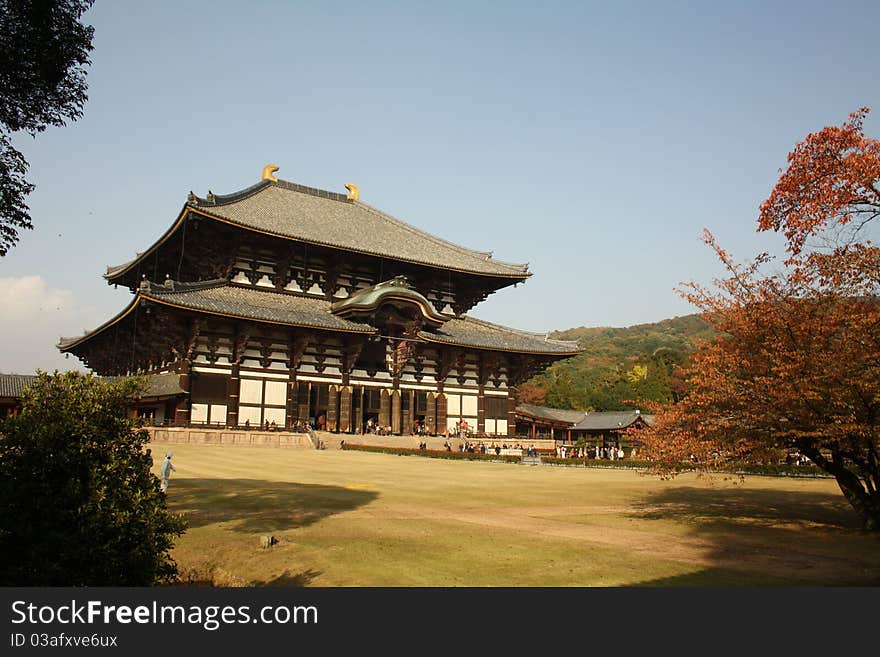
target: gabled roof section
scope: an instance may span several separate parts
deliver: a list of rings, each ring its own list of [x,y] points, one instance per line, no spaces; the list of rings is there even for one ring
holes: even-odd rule
[[[430,301],[418,292],[410,287],[405,277],[401,276],[355,292],[351,296],[332,303],[331,310],[334,315],[345,318],[352,317],[368,317],[379,309],[383,304],[406,305],[417,308],[423,322],[431,327],[438,327],[450,319],[436,311]]]
[[[640,420],[650,425],[653,419],[653,415],[643,415],[638,411],[610,411],[608,412],[590,412],[580,421],[575,424],[571,429],[580,430],[605,430],[622,429],[626,428]]]
[[[546,334],[531,333],[491,323],[465,315],[460,318],[451,319],[435,331],[420,331],[419,337],[429,342],[469,346],[484,349],[522,353],[559,356],[569,356],[581,353],[582,349],[577,342],[548,339]]]
[[[5,374],[0,374],[0,398],[13,398],[17,399],[21,397],[23,391],[34,383],[37,379],[37,375]]]
[[[607,431],[624,429],[640,421],[650,425],[653,420],[653,415],[642,414],[638,411],[604,411],[600,412],[588,411],[577,411],[526,404],[518,404],[515,409],[517,414],[525,417],[567,424],[571,430],[598,431]]]
[[[313,244],[465,273],[523,281],[531,275],[526,264],[514,264],[495,260],[490,252],[480,252],[463,247],[421,230],[346,195],[301,185],[283,180],[264,180],[257,184],[230,195],[214,195],[204,198],[191,194],[175,225],[149,249],[128,263],[108,268],[105,278],[110,280],[125,272],[145,255],[151,252],[173,233],[189,211],[250,230]]]
[[[132,302],[119,314],[98,328],[82,336],[60,339],[58,347],[63,353],[112,326],[123,319],[141,303],[146,301],[181,309],[234,318],[252,320],[276,324],[354,333],[371,334],[376,331],[373,327],[336,317],[330,311],[330,303],[323,300],[227,285],[225,279],[198,283],[174,283],[169,287],[148,283],[139,288]]]
[[[147,381],[147,388],[141,396],[141,399],[179,396],[187,393],[179,386],[179,375],[174,373],[148,374]],[[37,375],[6,374],[0,374],[0,398],[20,399],[25,389],[34,384],[37,379]]]
[[[525,416],[536,419],[572,425],[583,419],[586,413],[583,411],[579,411],[526,404],[518,404],[514,411],[519,415]]]

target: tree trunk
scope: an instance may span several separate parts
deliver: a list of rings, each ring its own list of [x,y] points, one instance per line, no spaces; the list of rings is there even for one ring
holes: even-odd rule
[[[866,492],[856,477],[849,472],[850,477],[842,477],[835,474],[839,486],[843,494],[850,503],[860,518],[863,530],[868,531],[880,531],[880,495],[871,495]],[[857,483],[854,487],[852,479]]]
[[[863,530],[868,531],[880,531],[880,492],[871,492],[858,476],[844,465],[842,457],[838,454],[832,453],[834,459],[830,461],[824,457],[818,449],[812,448],[801,449],[803,454],[807,456],[819,467],[834,476],[840,489],[844,496],[851,505],[861,521]]]

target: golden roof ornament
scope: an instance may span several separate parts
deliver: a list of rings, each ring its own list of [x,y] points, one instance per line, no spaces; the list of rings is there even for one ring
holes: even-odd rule
[[[344,187],[350,191],[347,197],[350,200],[359,200],[359,189],[357,185],[353,183],[346,183]]]
[[[266,165],[263,169],[261,178],[264,180],[268,180],[273,182],[277,182],[278,178],[272,174],[279,170],[278,166],[270,163]]]

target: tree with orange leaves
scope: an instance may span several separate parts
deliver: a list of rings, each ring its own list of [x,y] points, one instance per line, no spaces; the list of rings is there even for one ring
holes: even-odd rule
[[[787,258],[779,270],[767,272],[772,258],[765,253],[745,265],[736,263],[706,230],[703,240],[713,248],[729,274],[710,288],[690,282],[679,293],[702,310],[706,318],[723,336],[700,345],[687,372],[687,393],[680,402],[656,416],[654,425],[638,434],[658,473],[670,475],[695,464],[702,470],[727,469],[742,463],[776,462],[792,451],[805,456],[833,477],[867,530],[880,530],[880,297],[880,250],[866,237],[880,215],[880,142],[864,136],[862,124],[867,108],[854,113],[841,127],[827,127],[797,144],[769,198],[761,206],[757,229],[782,232],[787,237]]]

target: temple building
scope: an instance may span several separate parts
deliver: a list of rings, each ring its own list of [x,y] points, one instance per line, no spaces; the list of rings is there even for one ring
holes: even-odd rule
[[[471,431],[487,435],[514,435],[515,387],[556,360],[579,353],[579,345],[474,319],[466,313],[496,290],[525,281],[531,275],[527,265],[502,262],[488,252],[473,251],[421,231],[360,201],[357,185],[347,184],[347,195],[308,187],[275,178],[277,167],[268,164],[259,183],[230,195],[189,196],[175,221],[157,241],[130,262],[107,269],[105,281],[131,289],[132,301],[117,315],[82,337],[62,338],[58,349],[73,354],[98,374],[111,376],[137,373],[176,373],[181,394],[167,396],[154,420],[169,424],[296,429],[307,423],[319,429],[356,433],[377,424],[396,434],[411,433],[415,426],[433,435],[466,422]]]

